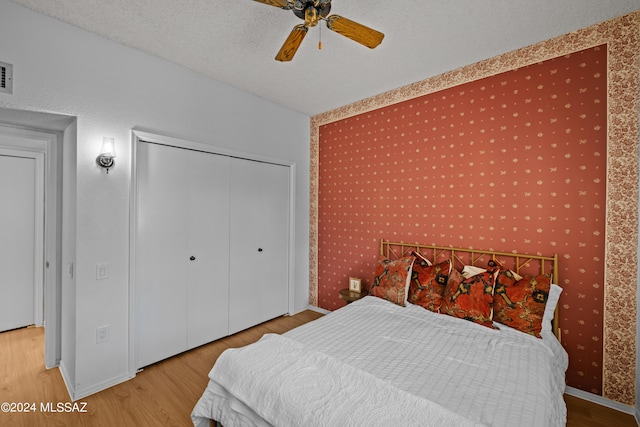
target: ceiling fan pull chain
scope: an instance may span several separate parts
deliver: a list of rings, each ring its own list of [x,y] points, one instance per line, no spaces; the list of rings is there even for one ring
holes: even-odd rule
[[[321,41],[322,35],[322,26],[319,26],[319,38],[318,49],[321,50],[322,48],[322,39]]]

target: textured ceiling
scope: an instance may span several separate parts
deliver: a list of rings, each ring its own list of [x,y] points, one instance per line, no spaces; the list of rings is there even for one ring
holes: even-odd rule
[[[341,15],[386,33],[381,46],[371,50],[328,30],[323,22],[310,30],[292,62],[282,63],[273,59],[293,27],[302,22],[292,12],[248,0],[11,0],[17,3],[76,26],[183,66],[297,111],[314,115],[463,66],[607,20],[640,9],[640,0],[392,0],[333,0],[331,13]],[[323,49],[316,47],[321,34]]]

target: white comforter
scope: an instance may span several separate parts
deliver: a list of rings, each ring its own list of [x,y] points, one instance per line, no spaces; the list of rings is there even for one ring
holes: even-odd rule
[[[243,402],[270,424],[288,426],[382,426],[399,425],[407,427],[424,425],[422,420],[427,419],[440,426],[470,427],[479,425],[432,402],[409,394],[366,372],[352,367],[320,352],[309,350],[306,346],[286,337],[268,333],[254,345],[227,351],[218,359],[210,376],[238,400]]]
[[[210,373],[211,382],[191,415],[195,425],[206,425],[208,418],[217,419],[227,427],[265,425],[287,426],[316,425],[373,425],[372,420],[385,425],[422,425],[561,426],[565,424],[566,410],[562,397],[567,359],[565,352],[553,336],[546,336],[541,340],[504,327],[494,330],[462,320],[432,313],[418,306],[400,307],[375,297],[368,297],[285,334],[286,338],[268,336],[254,345],[223,353]],[[235,357],[239,353],[250,362],[241,362]],[[386,405],[384,396],[390,396]]]

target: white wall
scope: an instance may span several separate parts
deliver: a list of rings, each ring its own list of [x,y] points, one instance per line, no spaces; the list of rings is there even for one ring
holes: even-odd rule
[[[0,93],[0,108],[56,113],[73,116],[77,119],[65,132],[65,143],[75,144],[64,152],[65,168],[76,168],[64,171],[66,191],[63,218],[63,257],[76,257],[63,260],[63,276],[68,262],[75,262],[75,280],[63,277],[63,292],[62,361],[73,397],[78,398],[125,379],[128,371],[129,289],[128,274],[129,252],[129,207],[131,168],[131,128],[136,128],[185,139],[296,162],[295,295],[295,311],[305,309],[308,303],[309,189],[309,117],[259,98],[156,58],[99,37],[4,0],[0,0],[0,61],[14,64],[13,95]],[[103,136],[115,137],[117,151],[116,166],[107,174],[94,164]],[[96,344],[96,327],[110,325],[109,342]],[[109,263],[109,279],[96,281],[96,263]]]

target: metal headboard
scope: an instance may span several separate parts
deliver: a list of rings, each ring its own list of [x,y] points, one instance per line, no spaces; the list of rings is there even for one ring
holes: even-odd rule
[[[553,283],[558,284],[558,259],[557,254],[550,256],[544,256],[528,254],[501,252],[486,250],[480,250],[468,248],[460,248],[388,241],[381,238],[380,245],[380,254],[390,259],[396,259],[410,255],[412,251],[416,251],[430,261],[436,263],[451,259],[454,266],[461,268],[466,265],[472,265],[486,268],[488,260],[494,260],[506,268],[510,269],[521,275],[528,274],[552,274]],[[554,334],[560,341],[559,314],[556,306],[552,326]]]

